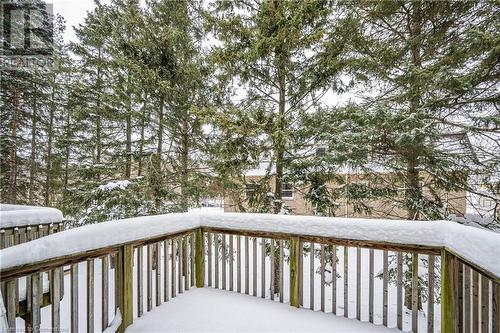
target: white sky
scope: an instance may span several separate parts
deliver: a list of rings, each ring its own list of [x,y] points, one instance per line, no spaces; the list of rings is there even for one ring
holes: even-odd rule
[[[46,3],[52,3],[54,7],[54,14],[58,13],[65,18],[66,22],[66,30],[64,36],[65,42],[72,41],[76,41],[76,37],[72,26],[77,26],[80,24],[84,23],[87,12],[92,10],[95,7],[94,0],[51,0]]]

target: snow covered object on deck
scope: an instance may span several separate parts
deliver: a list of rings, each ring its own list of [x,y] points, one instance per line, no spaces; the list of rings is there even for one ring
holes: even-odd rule
[[[63,215],[61,211],[55,208],[36,206],[31,206],[7,204],[0,203],[0,229],[20,227],[31,225],[41,225],[55,223],[63,222]]]

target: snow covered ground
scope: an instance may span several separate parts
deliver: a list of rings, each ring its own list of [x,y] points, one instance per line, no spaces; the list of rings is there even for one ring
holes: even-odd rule
[[[349,252],[351,263],[349,267],[349,309],[350,319],[343,318],[343,247],[338,247],[337,316],[331,314],[331,286],[325,286],[326,313],[320,313],[320,275],[315,273],[315,312],[309,310],[309,256],[304,257],[304,309],[295,309],[286,304],[279,303],[278,296],[274,302],[269,300],[270,270],[269,257],[266,257],[266,299],[210,288],[198,289],[194,288],[157,307],[153,304],[153,310],[140,319],[137,318],[137,272],[137,264],[134,268],[133,296],[134,324],[128,331],[133,332],[153,332],[198,331],[202,332],[229,331],[331,331],[332,327],[336,328],[335,332],[378,332],[393,331],[382,327],[382,279],[375,278],[374,324],[368,323],[368,250],[362,249],[362,310],[361,323],[354,319],[356,308],[355,290],[356,286],[356,267],[353,260],[356,255],[356,248],[351,248]],[[86,263],[79,263],[79,331],[86,331],[86,319],[87,315],[86,304]],[[97,332],[101,330],[101,260],[95,260],[94,291],[95,310],[94,315],[94,326]],[[67,272],[64,281],[65,293],[60,305],[61,311],[61,331],[69,330],[70,322],[70,277]],[[389,299],[388,326],[394,328],[396,324],[396,287],[389,284]],[[111,321],[114,313],[114,270],[109,270],[109,284],[110,300],[108,313]],[[261,265],[260,242],[259,238],[257,250],[257,296],[261,294]],[[42,308],[42,328],[49,328],[51,319],[50,306]],[[288,303],[289,285],[289,267],[285,261],[284,302]],[[403,331],[411,330],[411,311],[405,310],[403,318]],[[375,274],[382,269],[382,251],[375,251]],[[425,332],[427,319],[425,311],[421,311],[419,315],[419,332]],[[440,305],[435,305],[435,324],[436,332],[440,332]],[[250,277],[249,292],[253,294],[252,265],[249,264]],[[17,326],[19,331],[24,330],[24,321],[18,317]],[[143,266],[144,292],[146,291],[146,272]],[[147,251],[143,250],[143,263],[146,262]],[[242,273],[242,290],[245,291],[244,276]],[[315,257],[315,268],[320,266],[319,260]],[[331,276],[327,273],[326,282],[331,281]],[[155,294],[155,283],[152,287],[153,298]],[[242,253],[242,267],[244,267],[244,253]],[[252,263],[252,250],[248,256]],[[236,289],[236,264],[234,278]],[[146,296],[142,307],[146,308]],[[162,268],[161,279],[165,276]],[[426,311],[428,305],[423,304]]]
[[[299,309],[271,301],[227,291],[205,288],[201,289],[193,289],[160,306],[153,311],[136,320],[126,331],[130,333],[137,332],[357,332],[396,332],[397,330],[374,325],[326,313],[313,312],[305,309]]]

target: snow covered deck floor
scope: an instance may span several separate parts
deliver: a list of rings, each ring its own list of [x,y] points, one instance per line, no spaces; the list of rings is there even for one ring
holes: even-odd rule
[[[298,309],[287,305],[242,294],[209,288],[198,289],[194,288],[165,303],[135,320],[125,332],[250,332],[396,332],[396,330],[334,315],[330,313],[315,312],[305,309]]]

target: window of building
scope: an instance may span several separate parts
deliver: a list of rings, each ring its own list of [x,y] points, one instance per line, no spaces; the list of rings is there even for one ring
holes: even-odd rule
[[[248,198],[254,195],[256,191],[256,184],[248,183],[250,184],[246,184],[245,189],[246,197]]]
[[[322,147],[318,148],[316,148],[316,156],[322,156],[326,155],[326,148]]]
[[[281,192],[282,198],[292,198],[293,196],[293,187],[291,183],[282,183],[282,188]]]

